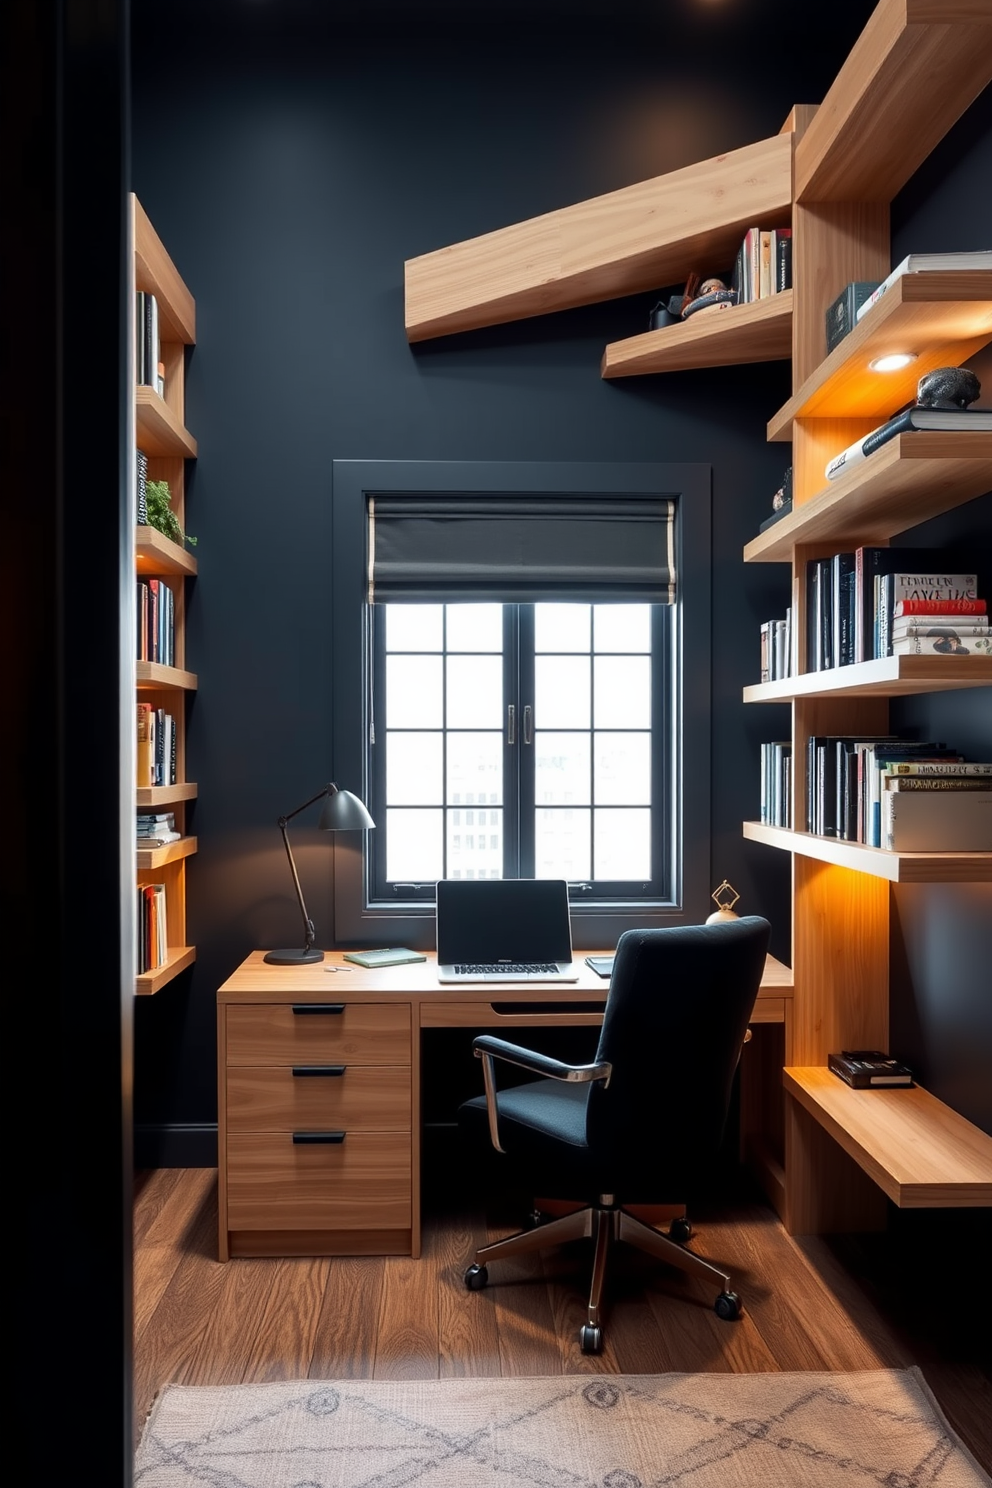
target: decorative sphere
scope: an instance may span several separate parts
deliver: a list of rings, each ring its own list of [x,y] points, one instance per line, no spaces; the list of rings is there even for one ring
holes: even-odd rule
[[[740,917],[733,910],[720,908],[706,917],[705,923],[710,924],[728,921],[736,920]]]

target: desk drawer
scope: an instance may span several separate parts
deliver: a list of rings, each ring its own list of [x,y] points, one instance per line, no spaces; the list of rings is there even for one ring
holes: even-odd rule
[[[227,1065],[288,1065],[326,1062],[401,1065],[411,1064],[411,1022],[409,1005],[342,1003],[329,1000],[325,1003],[243,1005],[229,1006],[226,1011]]]
[[[227,1222],[229,1230],[298,1229],[356,1230],[409,1229],[412,1223],[411,1141],[407,1134],[347,1132],[340,1145],[295,1145],[290,1135],[231,1135],[227,1143]]]
[[[346,1128],[351,1130],[407,1132],[411,1131],[411,1073],[409,1067],[389,1066],[310,1065],[300,1066],[252,1067],[242,1065],[229,1070],[227,1080],[227,1122],[229,1132],[283,1132],[304,1129]]]

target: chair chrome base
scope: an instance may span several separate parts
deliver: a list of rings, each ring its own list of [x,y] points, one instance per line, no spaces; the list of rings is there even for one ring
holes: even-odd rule
[[[608,1252],[612,1243],[625,1241],[692,1276],[718,1282],[721,1288],[714,1307],[720,1317],[729,1320],[739,1317],[743,1309],[738,1295],[730,1289],[730,1275],[686,1249],[682,1245],[634,1216],[615,1202],[613,1195],[600,1195],[597,1203],[477,1249],[475,1262],[465,1273],[466,1287],[477,1291],[487,1284],[489,1262],[583,1238],[591,1238],[595,1244],[586,1323],[580,1330],[580,1342],[583,1353],[599,1353],[602,1346],[602,1301]],[[692,1231],[684,1219],[673,1220],[671,1229],[682,1238],[688,1239]]]

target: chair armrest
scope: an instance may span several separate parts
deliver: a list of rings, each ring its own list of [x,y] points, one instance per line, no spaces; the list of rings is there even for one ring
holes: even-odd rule
[[[475,1056],[481,1059],[496,1058],[519,1066],[539,1076],[565,1081],[583,1083],[598,1079],[608,1080],[612,1070],[611,1064],[605,1061],[587,1065],[571,1065],[535,1051],[527,1049],[491,1035],[479,1035],[473,1041]]]
[[[573,1083],[586,1083],[600,1079],[608,1084],[613,1066],[607,1061],[586,1065],[571,1065],[546,1055],[527,1049],[491,1035],[479,1035],[473,1041],[474,1054],[483,1061],[483,1071],[489,1128],[492,1145],[499,1153],[504,1151],[499,1139],[497,1094],[494,1067],[495,1058],[514,1064],[542,1077]]]

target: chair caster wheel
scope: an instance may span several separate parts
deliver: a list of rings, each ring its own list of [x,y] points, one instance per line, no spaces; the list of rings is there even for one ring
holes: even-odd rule
[[[603,1339],[602,1329],[597,1325],[586,1324],[581,1327],[579,1337],[582,1354],[597,1354],[601,1352]]]
[[[464,1279],[466,1287],[471,1291],[482,1290],[488,1283],[488,1271],[486,1266],[474,1263],[465,1272]]]
[[[676,1218],[671,1221],[668,1234],[670,1239],[679,1244],[685,1244],[692,1236],[693,1232],[691,1223],[685,1218]]]
[[[740,1319],[743,1312],[743,1306],[739,1295],[731,1290],[719,1293],[714,1305],[716,1313],[721,1319],[729,1321]]]

